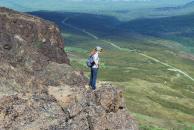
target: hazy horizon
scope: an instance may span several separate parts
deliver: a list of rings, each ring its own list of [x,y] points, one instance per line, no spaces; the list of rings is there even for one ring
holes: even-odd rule
[[[178,6],[183,5],[189,2],[194,1],[192,0],[170,0],[172,1],[164,0],[91,0],[93,1],[89,0],[43,0],[34,2],[34,0],[27,0],[29,1],[23,0],[1,0],[0,2],[0,6],[6,7],[20,11],[31,11],[44,10],[48,10],[55,11],[53,10],[60,11],[78,11],[86,10],[90,11],[107,10],[107,9],[114,10],[119,10],[124,9],[122,10],[130,9],[134,9],[149,8],[154,7],[152,8],[171,6]]]

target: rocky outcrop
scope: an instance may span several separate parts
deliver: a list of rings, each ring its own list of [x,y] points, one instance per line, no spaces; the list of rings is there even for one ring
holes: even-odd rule
[[[68,65],[69,61],[63,49],[63,40],[57,27],[53,24],[42,19],[25,14],[16,12],[5,8],[0,8],[0,129],[5,130],[29,130],[103,130],[136,130],[137,128],[136,124],[126,110],[122,96],[122,91],[119,90],[109,85],[105,85],[100,89],[96,91],[86,90],[85,87],[87,80],[81,72],[73,70],[73,68]]]
[[[40,70],[42,66],[48,65],[48,61],[51,61],[59,63],[69,63],[68,59],[66,55],[63,50],[64,46],[64,42],[61,36],[60,37],[60,32],[58,28],[52,23],[41,19],[39,18],[20,13],[4,8],[0,8],[0,34],[1,50],[2,48],[4,53],[1,53],[1,56],[8,57],[8,56],[12,59],[19,61],[21,61],[21,63],[27,64],[27,67],[31,67],[32,70]]]

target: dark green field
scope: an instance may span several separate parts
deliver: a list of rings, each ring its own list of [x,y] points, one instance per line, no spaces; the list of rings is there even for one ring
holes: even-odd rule
[[[101,55],[101,62],[99,76],[99,82],[104,81],[110,82],[116,86],[121,88],[124,90],[125,98],[129,111],[138,120],[141,130],[194,130],[194,61],[187,54],[193,53],[194,47],[194,16],[193,14],[168,18],[152,19],[143,19],[126,22],[119,21],[118,19],[109,16],[74,13],[46,12],[33,12],[32,14],[37,15],[52,21],[59,25],[62,30],[62,35],[64,36],[66,48],[65,49],[69,56],[73,67],[84,72],[86,76],[89,76],[89,68],[86,67],[86,60],[90,51],[97,45],[104,47],[104,51]]]

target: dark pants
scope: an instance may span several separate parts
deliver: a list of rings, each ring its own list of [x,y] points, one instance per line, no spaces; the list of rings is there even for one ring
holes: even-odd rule
[[[96,84],[97,76],[98,68],[91,68],[90,82],[89,84],[92,88],[94,91],[96,88]]]

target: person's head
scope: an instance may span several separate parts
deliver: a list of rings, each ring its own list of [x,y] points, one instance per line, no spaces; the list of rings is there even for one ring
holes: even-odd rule
[[[99,46],[96,46],[95,51],[100,52],[102,52],[103,49]]]

